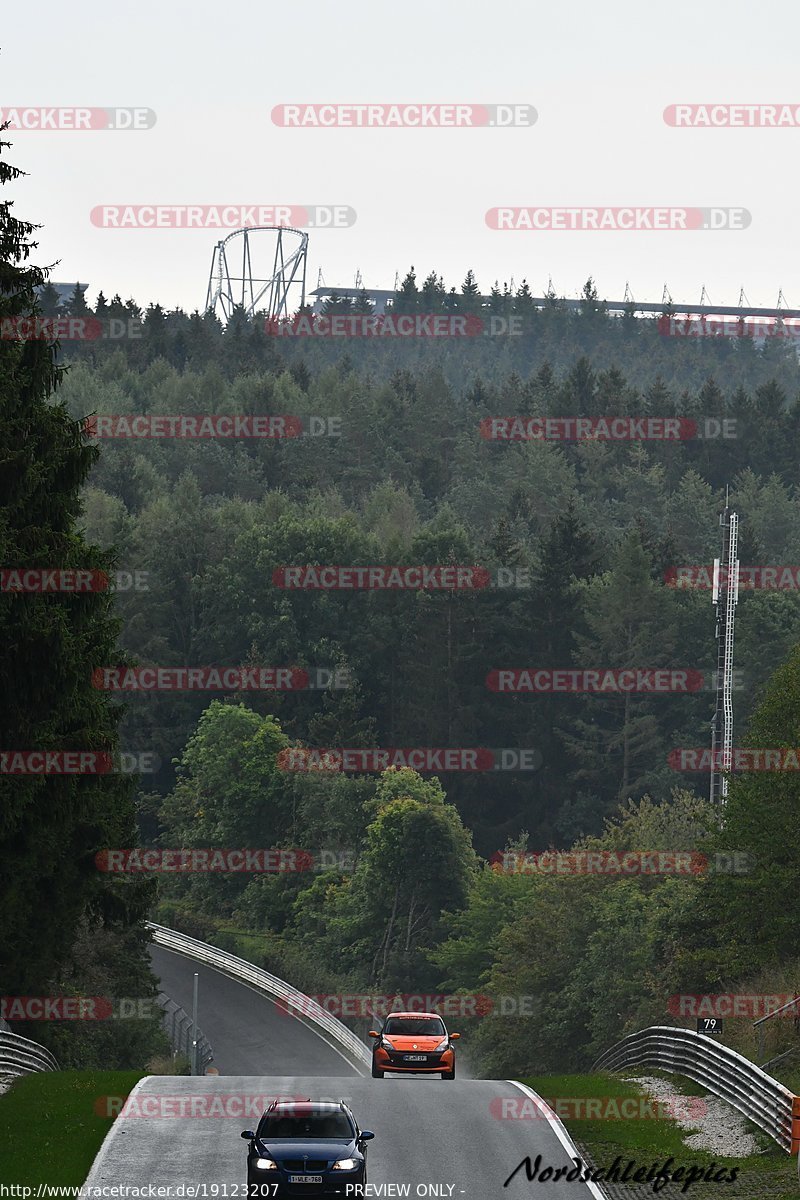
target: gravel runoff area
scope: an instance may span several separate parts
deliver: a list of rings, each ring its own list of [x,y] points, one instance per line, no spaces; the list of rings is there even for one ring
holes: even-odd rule
[[[705,1114],[686,1113],[675,1117],[680,1127],[694,1131],[683,1141],[696,1153],[708,1153],[710,1166],[715,1154],[733,1158],[758,1154],[760,1147],[755,1137],[749,1132],[746,1119],[724,1101],[712,1095],[707,1095],[703,1098],[706,1106]],[[783,1197],[787,1192],[786,1183],[751,1170],[731,1183],[695,1183],[682,1193],[683,1182],[670,1182],[657,1193],[663,1200],[675,1200],[683,1196],[701,1200],[729,1200],[767,1200],[770,1196]],[[678,1115],[686,1106],[686,1097],[667,1080],[649,1076],[627,1075],[627,1079],[638,1084],[655,1100],[664,1102],[675,1100]],[[601,1183],[608,1200],[653,1200],[653,1184],[629,1183]],[[596,1167],[608,1167],[611,1162],[596,1162],[587,1148],[577,1140],[576,1144],[584,1160]],[[621,1153],[623,1167],[634,1154],[626,1151]],[[641,1160],[638,1165],[650,1165],[650,1158]],[[676,1160],[675,1167],[681,1164]]]
[[[706,1108],[705,1114],[681,1114],[681,1108],[686,1107],[685,1099],[669,1081],[649,1076],[626,1076],[641,1087],[653,1098],[660,1102],[675,1101],[676,1121],[682,1128],[696,1130],[683,1141],[691,1150],[730,1157],[745,1157],[758,1153],[760,1144],[749,1131],[746,1119],[723,1100],[710,1094],[703,1098]]]

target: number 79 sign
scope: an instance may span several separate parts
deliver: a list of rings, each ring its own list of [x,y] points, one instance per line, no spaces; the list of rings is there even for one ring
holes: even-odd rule
[[[714,1035],[721,1034],[723,1030],[723,1023],[722,1019],[714,1017],[697,1018],[697,1032],[709,1035]]]

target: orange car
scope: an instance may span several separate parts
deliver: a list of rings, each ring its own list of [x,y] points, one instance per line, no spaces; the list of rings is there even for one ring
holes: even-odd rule
[[[455,1079],[455,1049],[452,1043],[461,1037],[458,1033],[448,1034],[442,1019],[437,1013],[394,1012],[387,1016],[380,1032],[371,1029],[368,1035],[376,1040],[373,1050],[371,1074],[373,1078],[383,1078],[385,1073],[440,1073],[442,1079]]]

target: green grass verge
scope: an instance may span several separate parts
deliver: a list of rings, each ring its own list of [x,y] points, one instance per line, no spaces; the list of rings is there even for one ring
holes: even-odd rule
[[[675,1161],[672,1167],[697,1165],[708,1168],[714,1160],[720,1168],[739,1167],[739,1177],[735,1184],[724,1187],[710,1183],[693,1185],[687,1194],[696,1197],[730,1192],[732,1197],[768,1196],[770,1200],[798,1200],[797,1162],[751,1123],[747,1125],[764,1152],[746,1157],[734,1158],[716,1156],[687,1147],[684,1140],[692,1131],[683,1129],[671,1118],[606,1119],[586,1120],[563,1116],[563,1122],[581,1151],[585,1150],[598,1169],[609,1168],[617,1156],[622,1156],[622,1168],[633,1158],[637,1165],[650,1167],[656,1161],[663,1163],[671,1156]],[[620,1101],[646,1095],[639,1085],[610,1074],[525,1077],[521,1080],[546,1100],[562,1097]],[[642,1067],[636,1072],[667,1079],[675,1090],[689,1096],[707,1095],[707,1091],[688,1079]],[[680,1184],[671,1184],[659,1194],[668,1197],[680,1194]]]
[[[74,1070],[31,1074],[15,1080],[8,1091],[0,1096],[0,1180],[7,1184],[34,1185],[41,1183],[56,1185],[79,1185],[84,1182],[93,1161],[113,1121],[113,1117],[99,1116],[95,1111],[95,1103],[103,1096],[126,1096],[145,1071],[80,1071]]]

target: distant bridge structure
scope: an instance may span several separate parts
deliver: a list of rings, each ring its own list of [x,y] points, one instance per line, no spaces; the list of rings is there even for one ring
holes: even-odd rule
[[[605,300],[597,301],[610,313],[632,313],[636,315],[661,315],[666,312],[674,316],[726,316],[740,318],[760,318],[776,320],[800,319],[800,309],[794,309],[781,305],[782,291],[775,307],[757,307],[738,305],[720,305],[710,303],[704,288],[700,303],[688,303],[673,301],[665,292],[665,296],[661,302],[636,301],[629,293],[621,300]],[[374,306],[375,313],[382,313],[397,295],[396,289],[375,289],[356,287],[338,287],[320,286],[308,294],[314,301],[313,310],[319,312],[324,302],[334,296],[351,299],[366,296]],[[560,307],[574,311],[579,310],[586,305],[585,299],[558,298],[557,302]],[[530,301],[534,307],[545,308],[555,301],[552,296],[531,296]],[[474,298],[483,306],[489,307],[491,296],[482,295]]]

